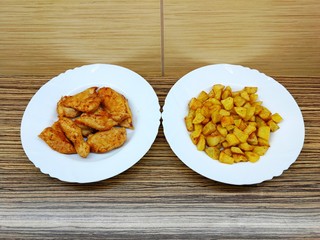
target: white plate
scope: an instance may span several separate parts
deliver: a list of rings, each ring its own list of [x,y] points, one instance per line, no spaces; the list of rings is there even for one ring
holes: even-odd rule
[[[150,148],[156,137],[160,123],[161,116],[159,102],[156,94],[153,89],[146,80],[136,73],[126,68],[114,65],[102,64],[92,64],[69,70],[53,78],[40,88],[30,101],[24,113],[21,125],[21,137],[22,145],[27,156],[42,172],[62,181],[84,183],[94,182],[110,178],[121,173],[129,168],[139,161]],[[41,131],[57,120],[56,107],[57,102],[62,96],[75,94],[91,86],[95,86],[99,87],[108,86],[121,93],[127,98],[133,115],[134,130],[127,130],[127,140],[123,146],[108,153],[100,154],[90,153],[88,157],[84,159],[76,154],[70,155],[61,154],[52,150],[37,136]]]
[[[302,148],[304,141],[304,121],[299,107],[294,99],[291,95],[283,86],[273,79],[258,71],[237,65],[221,64],[204,66],[189,73],[176,82],[169,92],[165,100],[162,116],[163,120],[164,133],[167,140],[175,154],[190,168],[196,172],[210,179],[229,184],[239,185],[250,184],[256,184],[280,175],[296,160]],[[186,116],[188,103],[192,97],[197,96],[202,90],[209,91],[213,85],[218,83],[231,86],[234,91],[242,89],[245,86],[257,86],[259,99],[263,101],[263,105],[270,109],[272,113],[278,112],[284,119],[280,124],[280,129],[271,135],[270,143],[271,145],[265,156],[261,157],[259,161],[255,163],[246,162],[229,165],[221,163],[208,157],[203,151],[198,151],[195,146],[191,141],[187,130],[184,123],[184,117]]]

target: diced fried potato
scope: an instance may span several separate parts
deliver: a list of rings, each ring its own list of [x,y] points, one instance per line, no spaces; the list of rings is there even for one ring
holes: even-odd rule
[[[245,88],[244,86],[244,91],[245,91],[250,94],[253,94],[257,92],[258,88],[256,87],[252,87],[246,86]]]
[[[226,140],[229,144],[230,146],[234,146],[240,143],[240,141],[236,136],[235,134],[227,134],[226,139]]]
[[[220,109],[219,114],[222,116],[220,117],[225,116],[229,116],[232,114],[230,112],[224,109]]]
[[[222,116],[221,121],[221,126],[224,127],[229,126],[227,125],[232,125],[234,124],[234,120],[232,116]]]
[[[211,121],[209,122],[203,127],[202,132],[205,136],[206,136],[214,132],[215,130],[216,132],[216,125]]]
[[[271,116],[271,112],[265,107],[262,107],[262,109],[260,113],[259,112],[259,116],[264,120],[268,120]]]
[[[240,94],[241,97],[247,101],[250,101],[250,97],[247,91],[241,91]]]
[[[257,136],[268,141],[269,141],[270,135],[270,127],[268,126],[262,126],[258,128]]]
[[[250,107],[252,106],[248,107],[246,113],[245,120],[248,121],[254,116],[255,111],[255,107]]]
[[[222,125],[217,125],[217,129],[220,134],[225,137],[226,137],[228,133],[227,129],[221,126]]]
[[[211,157],[213,159],[218,160],[219,158],[220,152],[219,148],[215,147],[207,147],[206,146],[205,151],[209,157]]]
[[[230,110],[232,109],[234,105],[233,106],[234,101],[232,97],[228,97],[225,99],[221,100],[221,102],[225,110]]]
[[[254,132],[256,131],[256,127],[252,125],[248,124],[250,125],[246,125],[248,126],[242,131],[245,133],[249,135]]]
[[[209,96],[205,91],[201,91],[197,98],[200,102],[202,102],[206,101],[209,97]]]
[[[252,132],[249,136],[247,140],[247,142],[251,145],[258,145],[259,144],[258,139],[255,133],[256,132]]]
[[[230,156],[225,153],[221,152],[219,156],[219,161],[223,163],[229,164],[233,164],[234,163],[234,159]]]
[[[279,129],[279,125],[276,123],[272,120],[272,119],[268,121],[267,124],[270,128],[271,132],[274,132],[278,130]]]
[[[249,135],[243,132],[243,131],[236,127],[237,128],[234,128],[233,134],[236,136],[238,140],[242,143],[246,142],[249,136]]]
[[[258,137],[258,145],[263,146],[268,146],[269,148],[270,145],[268,140]]]
[[[208,146],[213,147],[217,146],[220,142],[221,138],[221,136],[217,135],[219,136],[207,136],[206,138],[206,142]]]
[[[211,121],[216,124],[220,122],[221,118],[221,114],[220,116],[219,111],[214,111],[213,113],[212,111],[211,117]]]
[[[234,153],[240,154],[244,154],[244,152],[238,147],[231,147],[231,152]]]
[[[244,107],[234,107],[235,112],[242,118],[244,119],[246,117],[247,109]]]
[[[203,105],[201,101],[196,98],[192,98],[189,103],[189,108],[193,110],[197,110],[197,109],[202,107],[202,105]]]
[[[276,113],[272,115],[271,118],[275,123],[280,123],[283,119],[280,115],[279,113]]]
[[[185,123],[188,131],[193,131],[194,130],[193,121],[192,123],[193,119],[194,118],[189,117],[185,117]]]
[[[265,155],[265,154],[267,151],[269,147],[267,146],[255,146],[253,150],[253,152],[257,153],[260,157],[261,156]]]
[[[196,112],[196,114],[192,122],[194,124],[199,124],[203,122],[201,121],[204,121],[206,117],[200,112],[202,111],[197,111],[201,109],[198,109]]]
[[[250,162],[254,162],[258,161],[260,157],[257,153],[253,152],[245,152],[246,157],[247,157]]]
[[[225,86],[221,84],[216,84],[213,86],[214,98],[215,98],[219,100],[221,99],[223,88],[224,90]]]
[[[238,107],[242,107],[246,102],[246,100],[239,95],[238,95],[234,97],[234,105]]]
[[[247,143],[240,143],[239,146],[239,148],[243,150],[244,151],[251,151],[255,148],[253,146]]]
[[[232,157],[234,160],[234,162],[244,162],[248,161],[247,156],[246,158],[245,154],[242,154],[234,153],[233,152]]]
[[[197,145],[197,149],[200,151],[204,151],[206,145],[206,141],[204,135],[201,134],[199,137],[199,139]]]

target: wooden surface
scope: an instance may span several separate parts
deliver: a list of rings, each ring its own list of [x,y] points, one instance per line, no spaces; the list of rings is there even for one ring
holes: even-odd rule
[[[189,1],[146,1],[83,1],[36,1],[2,0],[0,4],[0,231],[0,239],[223,239],[320,239],[320,164],[319,160],[320,122],[320,57],[320,28],[319,1],[312,0],[300,1]],[[169,89],[180,77],[192,69],[205,65],[224,62],[240,64],[260,70],[272,76],[287,88],[298,102],[304,116],[306,133],[304,146],[298,160],[279,177],[257,185],[249,186],[235,186],[219,183],[200,176],[187,167],[174,155],[165,139],[161,124],[156,140],[145,156],[129,170],[108,180],[90,184],[74,184],[61,182],[40,172],[25,155],[20,142],[20,127],[22,115],[29,101],[38,89],[54,76],[68,69],[86,64],[99,62],[118,64],[138,72],[154,87],[162,107]]]
[[[195,173],[187,167],[174,155],[164,137],[162,126],[153,145],[147,154],[135,165],[124,173],[105,181],[85,185],[65,183],[42,174],[27,158],[21,146],[19,133],[21,117],[28,102],[38,88],[49,79],[44,76],[1,77],[0,100],[1,113],[0,120],[0,238],[43,239],[83,238],[104,239],[173,239],[192,239],[241,238],[268,239],[280,238],[284,239],[295,238],[315,239],[320,237],[320,175],[319,149],[320,111],[320,78],[300,78],[276,77],[294,96],[301,108],[305,122],[306,135],[304,147],[297,161],[281,176],[260,184],[251,186],[232,186],[209,180]],[[158,95],[162,107],[166,94],[177,79],[172,77],[148,77],[147,79]]]

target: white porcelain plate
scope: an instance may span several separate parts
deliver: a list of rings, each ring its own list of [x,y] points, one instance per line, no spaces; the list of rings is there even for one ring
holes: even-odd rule
[[[91,64],[69,70],[55,77],[42,86],[32,98],[29,103],[24,113],[21,125],[21,137],[22,145],[27,156],[42,172],[51,176],[67,182],[88,183],[107,179],[119,174],[131,167],[141,159],[150,148],[157,135],[161,116],[159,102],[156,94],[153,89],[146,80],[136,73],[126,68],[114,65],[102,64]],[[103,87],[105,86],[110,87],[124,95],[128,100],[133,116],[134,130],[127,130],[127,140],[123,146],[119,148],[103,154],[90,153],[87,158],[82,158],[76,154],[68,155],[58,153],[54,151],[49,147],[38,136],[41,131],[46,127],[51,126],[53,122],[57,120],[56,107],[57,102],[62,96],[75,94],[92,86]]]
[[[164,133],[167,140],[175,154],[190,168],[196,172],[210,179],[221,182],[235,185],[256,184],[280,175],[294,163],[301,151],[304,141],[304,123],[302,114],[298,105],[290,93],[279,83],[275,80],[259,71],[236,65],[222,64],[217,64],[199,68],[187,74],[177,81],[171,89],[166,97],[162,115],[163,121]],[[229,165],[221,163],[208,157],[203,151],[198,151],[190,139],[189,134],[185,127],[184,118],[186,116],[190,99],[197,96],[202,90],[209,91],[213,85],[218,83],[231,87],[233,91],[240,90],[246,86],[254,86],[258,87],[258,94],[259,98],[268,109],[273,113],[277,112],[285,119],[279,124],[281,129],[271,134],[270,142],[271,146],[265,155],[261,157],[259,161],[255,163],[246,162]]]

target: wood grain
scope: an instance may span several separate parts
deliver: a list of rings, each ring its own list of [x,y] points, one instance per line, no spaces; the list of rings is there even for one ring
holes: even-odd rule
[[[320,77],[289,77],[273,76],[291,92],[301,108],[305,122],[306,135],[304,147],[297,161],[279,177],[263,183],[251,186],[232,186],[209,180],[195,173],[187,167],[174,155],[164,137],[162,126],[154,143],[148,153],[133,167],[121,174],[108,180],[90,184],[77,184],[65,183],[43,174],[27,159],[20,142],[20,123],[25,107],[33,95],[51,76],[1,76],[0,81],[0,203],[0,239],[168,239],[316,239],[320,238],[320,178],[319,174],[320,166],[319,157]],[[146,78],[158,95],[161,107],[170,88],[177,81],[177,77],[150,77]]]
[[[59,1],[48,0],[44,1],[34,0],[27,1],[11,0],[2,0],[0,7],[0,64],[1,74],[12,75],[52,75],[79,66],[92,63],[109,63],[121,65],[132,69],[142,74],[161,75],[160,41],[160,13],[158,0],[130,1],[126,0],[116,1],[93,1],[81,0]]]
[[[319,39],[320,33],[320,2],[316,0],[296,1],[279,1],[273,0],[251,1],[241,0],[237,1],[225,0],[218,0],[214,1],[208,0],[198,1],[186,0],[182,2],[178,0],[164,1],[164,59],[165,73],[169,76],[181,76],[198,67],[205,65],[217,63],[227,63],[238,64],[258,69],[269,75],[294,76],[320,76],[320,43]]]

